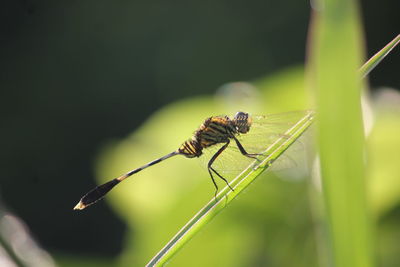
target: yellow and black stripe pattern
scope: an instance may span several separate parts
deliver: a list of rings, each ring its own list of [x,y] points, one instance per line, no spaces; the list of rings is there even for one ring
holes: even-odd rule
[[[247,133],[250,129],[252,121],[248,114],[243,112],[238,112],[232,120],[227,116],[217,116],[211,117],[205,120],[203,124],[196,130],[192,138],[183,143],[177,152],[189,158],[198,157],[202,155],[202,150],[213,145],[223,143],[228,143],[230,139],[234,138],[234,136]]]

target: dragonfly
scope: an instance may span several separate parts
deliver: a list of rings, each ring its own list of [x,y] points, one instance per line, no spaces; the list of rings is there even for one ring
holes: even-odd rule
[[[231,142],[233,142],[240,154],[249,159],[258,160],[258,156],[263,155],[263,153],[249,153],[240,140],[240,136],[248,134],[253,124],[253,118],[246,112],[239,111],[232,117],[224,115],[218,116],[213,116],[208,118],[199,126],[190,139],[186,140],[178,149],[164,156],[150,162],[96,187],[83,196],[73,210],[82,210],[100,200],[112,189],[118,184],[129,177],[147,168],[174,156],[181,155],[187,158],[197,158],[203,155],[206,150],[214,151],[207,163],[207,169],[215,188],[215,197],[218,191],[218,186],[215,178],[217,177],[224,181],[231,190],[234,191],[225,177],[221,174],[222,172],[214,168],[213,164],[228,147]],[[304,112],[288,112],[286,117],[295,115],[296,117]],[[281,115],[277,116],[273,116],[268,120],[272,120],[280,121]]]

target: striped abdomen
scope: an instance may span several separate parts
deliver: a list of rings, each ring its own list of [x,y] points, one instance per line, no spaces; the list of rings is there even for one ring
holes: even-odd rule
[[[191,139],[186,141],[182,144],[178,150],[178,153],[183,155],[189,158],[198,157],[202,155],[202,150],[203,148],[195,138],[193,138]]]

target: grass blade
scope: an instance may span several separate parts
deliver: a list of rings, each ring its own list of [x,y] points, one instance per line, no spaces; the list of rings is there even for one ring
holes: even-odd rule
[[[392,49],[398,45],[400,41],[400,35],[397,35],[396,37],[383,48],[367,61],[359,70],[363,78],[367,76],[371,70],[372,70],[390,53]]]
[[[311,58],[309,66],[309,73],[311,77],[312,86],[316,93],[318,114],[319,118],[317,126],[324,202],[329,230],[329,248],[330,252],[328,266],[352,267],[370,267],[374,266],[371,237],[371,226],[372,222],[368,214],[364,159],[364,138],[361,107],[361,93],[364,81],[360,79],[360,74],[366,76],[386,53],[381,54],[357,71],[362,62],[363,53],[362,36],[357,1],[350,0],[335,0],[333,1],[319,1],[323,8],[314,12],[311,27]]]
[[[251,165],[233,180],[230,184],[234,189],[236,191],[231,191],[227,186],[217,195],[216,199],[211,199],[209,203],[198,212],[166,245],[146,266],[161,266],[165,263],[186,243],[215,216],[222,210],[237,196],[248,186],[264,171],[305,132],[312,123],[314,121],[315,115],[314,111],[307,111],[304,116],[286,132],[280,137],[271,146],[266,149],[266,156],[259,162],[255,161],[255,163]]]

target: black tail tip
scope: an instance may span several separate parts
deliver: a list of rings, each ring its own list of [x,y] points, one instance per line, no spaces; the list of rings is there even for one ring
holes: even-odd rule
[[[100,185],[93,189],[84,196],[81,199],[78,203],[73,209],[74,210],[82,210],[91,205],[95,203],[101,199],[116,185],[120,182],[118,179],[114,179],[104,184]]]

